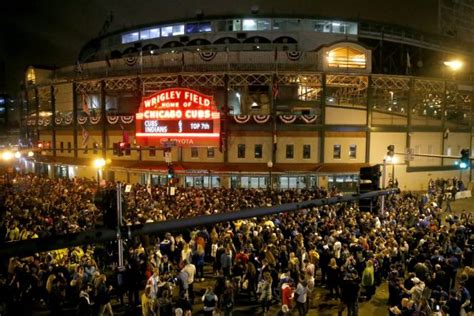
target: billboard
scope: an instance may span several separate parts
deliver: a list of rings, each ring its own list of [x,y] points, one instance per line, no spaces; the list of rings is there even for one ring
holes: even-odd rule
[[[143,97],[138,111],[136,114],[136,139],[138,144],[145,146],[153,146],[162,147],[168,142],[174,142],[179,146],[186,147],[209,146],[218,147],[220,139],[220,113],[215,104],[212,96],[205,95],[197,91],[186,88],[171,88],[159,91],[151,95]]]

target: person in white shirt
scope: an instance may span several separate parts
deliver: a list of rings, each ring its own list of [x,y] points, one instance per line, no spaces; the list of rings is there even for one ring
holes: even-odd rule
[[[196,269],[195,265],[190,262],[189,262],[186,260],[183,261],[184,266],[182,270],[182,271],[187,273],[188,275],[188,287],[189,299],[192,304],[194,300],[193,284],[194,280],[194,278],[196,273]]]

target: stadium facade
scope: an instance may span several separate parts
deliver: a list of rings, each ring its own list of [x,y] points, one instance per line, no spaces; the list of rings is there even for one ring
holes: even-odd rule
[[[107,162],[101,177],[132,182],[167,184],[168,162],[171,161],[178,185],[205,187],[305,188],[317,185],[336,186],[345,191],[355,190],[360,167],[383,162],[389,145],[394,145],[396,153],[412,153],[459,156],[460,149],[473,147],[473,83],[468,78],[472,55],[472,44],[440,35],[429,35],[402,27],[369,22],[299,17],[267,17],[258,15],[223,18],[199,17],[193,20],[162,23],[113,32],[92,40],[84,46],[75,65],[54,69],[31,66],[27,69],[22,123],[27,140],[36,147],[37,156],[22,161],[25,168],[36,172],[65,177],[81,176],[96,177],[96,171],[92,165],[94,158],[104,158]],[[464,181],[472,180],[471,168],[461,173],[454,159],[398,155],[387,167],[387,178],[396,177],[402,189],[421,190],[426,188],[429,178],[463,176]],[[464,69],[455,73],[444,66],[443,62],[452,58],[464,60]],[[188,121],[179,119],[185,112],[175,114],[184,106],[190,109]],[[199,112],[209,99],[211,112]],[[180,98],[186,92],[192,103]],[[190,130],[182,136],[182,124]],[[144,113],[153,102],[154,111]]]

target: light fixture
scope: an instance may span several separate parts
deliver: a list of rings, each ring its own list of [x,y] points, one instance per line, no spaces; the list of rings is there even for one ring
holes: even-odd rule
[[[14,156],[16,159],[20,159],[22,155],[21,154],[18,150],[17,152],[15,152]]]
[[[251,105],[252,108],[257,107],[259,106],[257,102],[253,101]]]
[[[99,169],[102,168],[106,165],[106,161],[102,158],[99,158],[94,160],[94,167]]]
[[[33,157],[34,156],[34,152],[33,151],[29,151],[27,154],[28,157]]]
[[[14,156],[12,152],[10,151],[4,151],[2,154],[2,160],[7,161],[11,160]]]
[[[454,60],[444,61],[444,63],[443,64],[448,67],[453,71],[457,71],[461,69],[462,68],[464,64],[463,61],[456,59]]]

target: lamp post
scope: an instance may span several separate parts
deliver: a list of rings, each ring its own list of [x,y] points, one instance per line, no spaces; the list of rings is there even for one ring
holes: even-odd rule
[[[266,186],[270,189],[268,190],[272,190],[273,189],[272,176],[272,171],[273,163],[271,160],[267,162],[267,166],[269,171],[269,177],[268,186]]]

